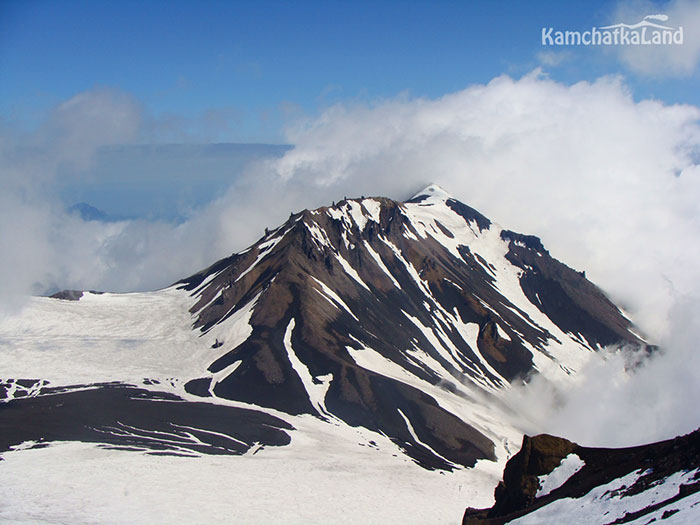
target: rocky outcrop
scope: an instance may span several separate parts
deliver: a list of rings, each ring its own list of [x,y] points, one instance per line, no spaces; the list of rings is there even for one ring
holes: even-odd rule
[[[574,452],[580,447],[565,439],[543,434],[534,437],[524,436],[521,449],[507,464],[504,473],[504,479],[500,482],[495,491],[496,503],[492,511],[494,515],[504,515],[529,506],[534,502],[539,485],[539,477],[553,471],[565,457]]]
[[[583,499],[594,490],[635,473],[629,483],[602,493],[612,502],[623,507],[629,502],[629,510],[618,514],[618,518],[595,514],[595,506],[590,505],[590,523],[623,523],[643,517],[653,520],[653,513],[672,515],[677,509],[681,500],[700,491],[700,429],[687,435],[652,444],[620,449],[590,448],[580,446],[565,439],[547,435],[524,437],[521,450],[509,460],[504,471],[504,477],[495,490],[495,504],[489,509],[466,508],[463,524],[502,524],[534,512],[564,498]],[[576,454],[585,464],[556,488],[547,494],[537,497],[541,477],[550,474],[570,454]],[[685,474],[687,478],[676,488],[656,494],[645,503],[633,502],[628,498],[664,485],[673,475]],[[554,523],[550,512],[542,523]],[[567,517],[561,516],[559,523],[564,523]]]
[[[83,297],[85,293],[100,295],[104,293],[104,292],[92,290],[86,292],[82,290],[72,290],[66,289],[53,294],[49,296],[51,298],[72,301],[78,301]]]
[[[50,298],[59,299],[63,300],[76,301],[80,300],[83,296],[84,292],[81,290],[64,290],[50,295]]]

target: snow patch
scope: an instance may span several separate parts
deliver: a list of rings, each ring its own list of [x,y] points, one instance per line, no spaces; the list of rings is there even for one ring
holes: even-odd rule
[[[510,337],[498,323],[496,323],[497,332],[500,338],[510,341],[512,341]]]
[[[368,220],[364,214],[362,210],[362,206],[358,203],[354,201],[349,201],[348,203],[349,211],[348,209],[350,215],[360,231],[363,231],[366,224]]]
[[[408,417],[399,409],[397,409],[399,415],[403,418],[408,430],[415,442],[427,449],[428,451],[444,461],[449,465],[453,465],[453,463],[449,460],[435,451],[435,450],[421,440],[417,435]]]
[[[284,344],[290,363],[302,382],[312,405],[321,415],[329,415],[325,406],[325,397],[333,378],[332,374],[315,377],[311,374],[308,368],[299,358],[296,354],[292,346],[291,338],[295,325],[295,319],[292,318],[287,327],[284,338]]]
[[[364,242],[365,247],[370,255],[375,261],[380,268],[390,279],[396,288],[401,289],[401,287],[392,274],[385,265],[379,254],[375,252],[367,241]]]
[[[320,294],[326,298],[331,304],[336,303],[336,307],[340,306],[348,313],[357,321],[359,322],[359,320],[350,309],[342,299],[331,289],[327,285],[321,281],[312,276],[311,276],[313,280],[321,286],[321,290],[318,290]]]
[[[339,262],[347,274],[359,284],[363,287],[368,291],[371,291],[364,281],[360,277],[356,270],[339,254],[336,254],[336,258]]]
[[[316,243],[318,247],[322,249],[324,246],[332,248],[332,244],[326,234],[324,230],[319,227],[316,223],[312,222],[310,224],[306,223],[305,225],[311,234]]]
[[[627,515],[665,501],[677,495],[681,485],[691,482],[698,472],[698,468],[688,472],[677,472],[637,494],[628,495],[626,490],[637,482],[644,472],[638,470],[596,488],[580,498],[566,498],[557,500],[509,523],[521,525],[533,525],[562,523],[583,525],[591,523],[591,516],[604,516],[605,523],[611,523]],[[650,517],[644,516],[633,523],[649,523]],[[689,522],[697,521],[697,511]],[[672,505],[681,505],[680,500]],[[676,523],[688,523],[688,521],[680,521]],[[685,518],[690,517],[686,513]]]
[[[380,223],[381,202],[373,199],[366,199],[362,201],[362,206],[365,208],[369,215],[369,219],[376,223]]]
[[[578,455],[572,453],[563,458],[558,466],[550,473],[539,477],[539,487],[535,497],[538,498],[549,494],[563,485],[586,464]]]

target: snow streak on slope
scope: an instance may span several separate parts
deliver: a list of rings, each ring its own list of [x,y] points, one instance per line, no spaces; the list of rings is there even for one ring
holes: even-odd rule
[[[299,358],[296,354],[292,346],[292,335],[295,325],[294,319],[292,319],[287,327],[284,338],[284,343],[290,362],[303,384],[307,394],[312,404],[318,411],[321,415],[328,415],[325,405],[325,397],[333,377],[332,374],[320,377],[313,377],[308,368]]]
[[[332,303],[341,307],[356,320],[360,322],[343,300],[324,283],[312,276],[312,278],[322,289],[318,291]]]
[[[373,250],[371,246],[365,240],[364,244],[365,248],[377,264],[381,269],[388,277],[392,282],[396,288],[400,290],[401,286],[392,274],[387,268],[380,256],[377,252]]]
[[[206,335],[200,336],[213,348],[219,348],[226,345],[226,348],[236,348],[247,340],[252,335],[252,327],[250,324],[250,320],[260,295],[259,294],[246,305],[226,319],[209,330]],[[213,389],[220,381],[235,371],[241,363],[240,359],[212,375],[212,380],[209,389],[210,394],[213,395]],[[207,353],[207,367],[211,361],[219,358],[226,350],[214,353],[210,349]]]
[[[357,272],[342,256],[339,255],[335,257],[341,265],[344,271],[354,280],[367,291],[371,291],[365,282],[361,278]]]

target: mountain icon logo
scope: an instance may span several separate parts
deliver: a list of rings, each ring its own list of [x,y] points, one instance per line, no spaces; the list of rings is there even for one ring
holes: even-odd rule
[[[650,21],[655,20],[662,22],[666,22],[670,18],[665,14],[650,14],[652,15],[647,15],[639,22],[635,24],[631,24],[619,23],[607,26],[599,27],[602,29],[611,30],[609,29],[623,28],[633,30],[648,27],[665,30],[676,30],[676,28],[663,25]]]

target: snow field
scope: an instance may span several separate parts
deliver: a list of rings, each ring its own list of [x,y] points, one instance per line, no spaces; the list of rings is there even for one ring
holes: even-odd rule
[[[0,469],[6,482],[0,485],[0,522],[12,523],[107,524],[113,523],[168,524],[175,522],[199,524],[234,523],[252,524],[281,522],[294,524],[365,523],[453,524],[459,522],[467,504],[485,506],[492,504],[493,487],[499,479],[502,466],[491,463],[484,468],[443,473],[422,469],[407,458],[385,437],[365,430],[324,423],[310,416],[287,418],[299,430],[292,433],[292,443],[286,447],[271,447],[241,456],[206,456],[190,458],[127,453],[82,443],[57,443],[49,447],[5,453]]]

